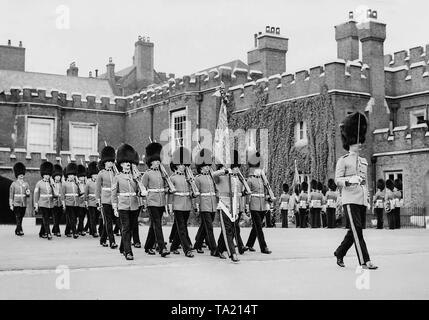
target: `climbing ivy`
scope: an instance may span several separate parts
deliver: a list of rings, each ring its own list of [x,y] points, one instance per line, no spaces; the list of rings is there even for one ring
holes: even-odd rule
[[[331,178],[327,176],[330,168],[332,173],[335,163],[335,139],[336,129],[333,104],[325,86],[319,95],[266,106],[267,99],[262,89],[256,89],[260,95],[252,108],[241,113],[233,113],[235,102],[231,99],[227,107],[229,127],[234,130],[241,129],[245,130],[252,129],[268,129],[268,140],[269,158],[267,176],[276,195],[281,194],[281,185],[285,181],[291,185],[294,173],[294,161],[297,160],[298,171],[310,174],[311,178],[324,182]],[[307,121],[308,145],[300,147],[295,146],[295,127],[301,121]],[[248,168],[243,168],[243,173],[247,172]]]

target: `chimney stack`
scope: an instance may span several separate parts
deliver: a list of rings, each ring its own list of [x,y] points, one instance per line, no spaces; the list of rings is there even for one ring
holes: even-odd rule
[[[7,70],[25,71],[25,48],[22,47],[22,41],[19,41],[19,46],[12,46],[11,41],[12,40],[8,40],[7,45],[0,45],[0,69]]]
[[[138,40],[135,44],[135,51],[133,61],[133,63],[136,68],[137,87],[140,88],[146,87],[154,82],[154,43],[150,42],[150,37],[143,37],[139,36]]]
[[[98,78],[98,69],[95,69],[95,77]]]
[[[67,76],[79,77],[78,76],[78,69],[79,71],[78,67],[77,67],[75,62],[72,62],[70,65],[69,69],[67,69]]]
[[[359,47],[358,30],[356,26],[356,22],[353,17],[353,12],[349,12],[349,21],[339,25],[335,26],[335,38],[337,42],[337,58],[346,60],[346,61],[359,59]]]
[[[254,40],[255,48],[248,52],[248,64],[251,69],[261,71],[265,77],[268,77],[275,74],[280,74],[286,71],[286,54],[288,50],[288,38],[282,37],[280,34],[280,28],[276,27],[266,26],[265,33],[259,32],[258,34],[254,34]]]

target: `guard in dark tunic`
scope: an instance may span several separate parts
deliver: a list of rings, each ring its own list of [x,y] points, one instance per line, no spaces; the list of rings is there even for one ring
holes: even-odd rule
[[[26,172],[26,168],[24,164],[20,162],[18,162],[14,165],[13,170],[14,174],[17,180],[13,182],[10,186],[9,199],[9,203],[10,209],[14,212],[16,219],[16,225],[15,234],[18,236],[23,236],[24,234],[22,227],[22,222],[25,215],[26,210],[27,206],[27,200],[30,196],[30,188],[28,182],[24,181],[24,177]]]
[[[368,164],[365,158],[359,156],[359,152],[362,145],[365,141],[365,137],[367,129],[367,120],[365,116],[358,111],[346,117],[340,127],[343,146],[349,153],[339,158],[336,167],[336,172],[335,177],[336,183],[341,190],[342,198],[342,203],[347,221],[347,225],[349,229],[343,241],[334,253],[337,259],[337,264],[341,267],[345,267],[343,259],[350,248],[354,243],[359,263],[363,268],[372,269],[378,269],[371,261],[363,235],[363,230],[362,211],[366,211],[369,205],[367,187],[367,176]]]

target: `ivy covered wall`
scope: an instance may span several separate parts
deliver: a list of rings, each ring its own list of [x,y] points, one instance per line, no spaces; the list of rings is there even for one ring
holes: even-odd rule
[[[319,95],[270,105],[266,106],[268,95],[261,86],[256,86],[255,91],[257,98],[251,108],[243,112],[233,113],[234,107],[234,101],[230,101],[228,108],[228,120],[230,129],[236,130],[241,129],[245,130],[252,129],[268,129],[268,157],[267,176],[276,195],[280,195],[282,182],[286,182],[291,185],[294,173],[294,161],[297,160],[298,172],[310,174],[311,179],[315,179],[324,183],[333,175],[336,162],[335,142],[336,132],[336,124],[333,105],[331,97],[328,93],[327,87],[323,87]],[[302,121],[307,121],[308,137],[308,144],[299,148],[295,144],[296,124]],[[257,135],[257,146],[259,146],[259,135]],[[247,173],[247,168],[243,168],[244,173]]]

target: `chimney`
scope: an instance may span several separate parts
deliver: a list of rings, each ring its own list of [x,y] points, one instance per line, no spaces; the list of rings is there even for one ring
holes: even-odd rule
[[[95,77],[98,78],[98,69],[95,69]]]
[[[133,61],[136,68],[137,87],[140,88],[146,87],[154,82],[154,44],[150,40],[148,36],[147,38],[139,36],[138,40],[135,44],[135,51]]]
[[[349,12],[349,21],[339,25],[335,26],[335,38],[337,42],[337,58],[346,60],[346,61],[359,59],[359,46],[358,31],[356,25],[356,21],[353,20],[353,12]]]
[[[76,63],[74,62],[73,61],[70,65],[69,69],[67,69],[67,76],[78,77],[78,70],[79,70],[77,66],[76,68]]]
[[[89,71],[89,78],[92,78],[92,73],[93,72]]]
[[[280,35],[280,28],[274,27],[266,26],[265,33],[259,32],[258,34],[254,34],[254,38],[255,48],[248,52],[248,64],[251,70],[258,70],[262,72],[265,77],[267,77],[276,74],[280,74],[286,71],[286,54],[288,50],[288,39]]]
[[[109,62],[106,66],[107,73],[106,71],[107,78],[111,84],[114,84],[115,82],[115,64],[113,62],[112,57],[109,57]]]
[[[25,48],[22,47],[22,41],[20,41],[18,47],[12,46],[11,41],[9,39],[7,45],[0,45],[0,69],[6,70],[25,71]]]

